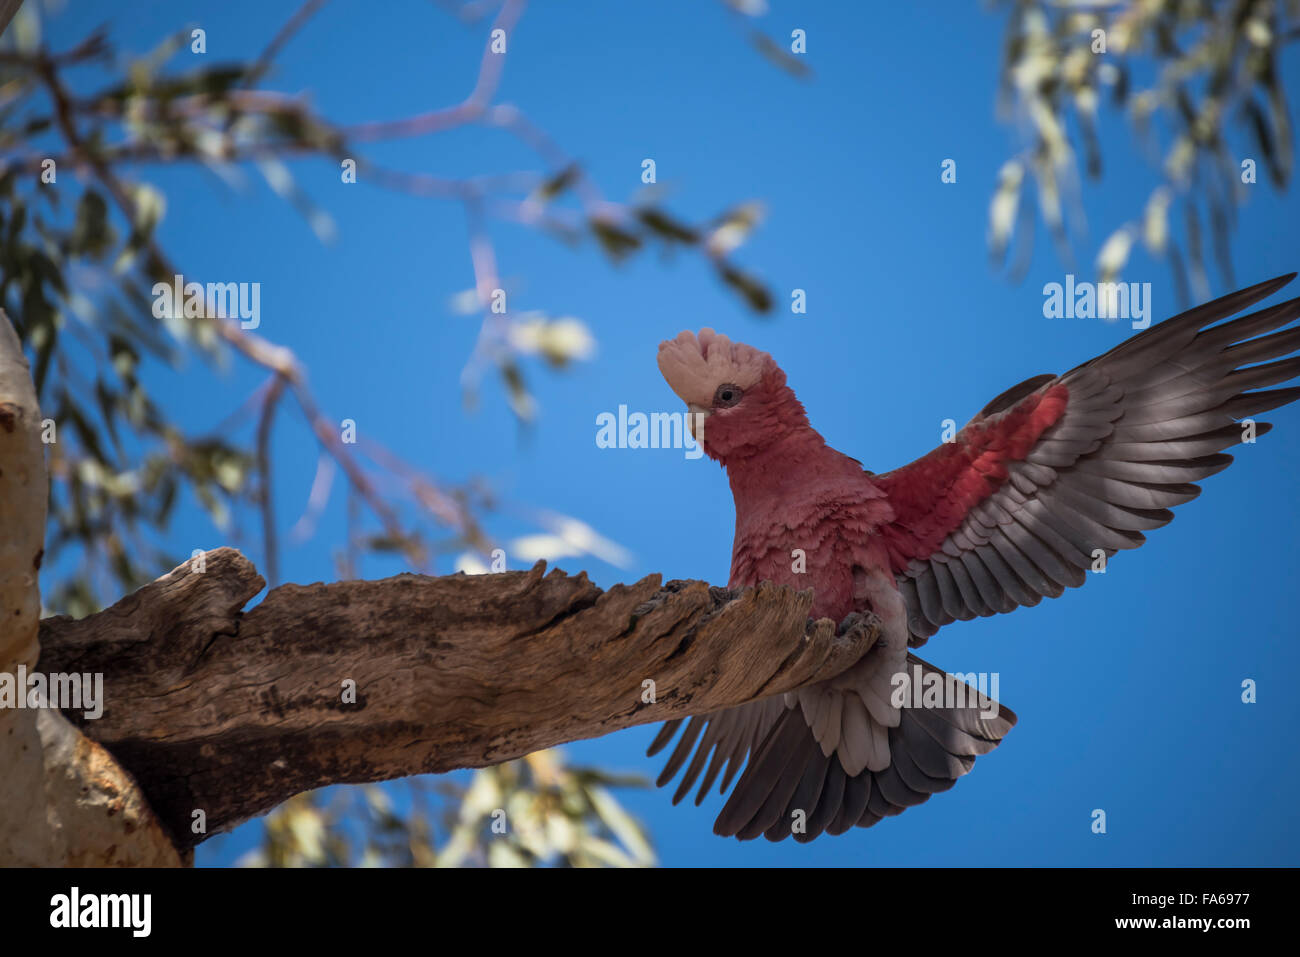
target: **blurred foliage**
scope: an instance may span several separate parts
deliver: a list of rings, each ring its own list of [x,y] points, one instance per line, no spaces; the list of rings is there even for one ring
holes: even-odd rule
[[[137,57],[115,50],[104,28],[62,51],[47,44],[39,1],[22,7],[0,46],[0,300],[30,353],[41,406],[56,425],[50,442],[51,504],[46,568],[66,569],[73,555],[79,566],[44,592],[48,610],[81,617],[187,559],[161,546],[176,507],[205,509],[223,540],[237,544],[262,514],[263,566],[276,584],[275,524],[269,497],[270,450],[260,446],[285,387],[354,493],[382,527],[357,528],[342,565],[353,575],[367,553],[396,552],[425,572],[429,554],[489,553],[494,545],[479,520],[499,504],[480,480],[448,487],[367,441],[349,449],[324,437],[338,428],[311,399],[292,353],[230,322],[183,315],[155,318],[154,283],[198,280],[172,261],[157,233],[168,206],[160,190],[139,178],[146,166],[170,163],[214,174],[214,181],[242,188],[250,170],[299,211],[322,242],[337,234],[333,220],[296,181],[288,163],[312,156],[356,161],[358,182],[461,203],[474,213],[475,290],[453,302],[453,310],[479,315],[484,327],[471,367],[481,360],[499,371],[510,406],[523,421],[537,413],[523,367],[531,359],[557,370],[595,355],[595,336],[580,318],[498,309],[482,292],[500,287],[482,215],[551,232],[570,242],[590,236],[613,262],[650,248],[695,247],[741,300],[760,312],[771,308],[766,287],[728,258],[739,242],[724,248],[710,242],[752,203],[698,226],[685,226],[659,205],[606,202],[581,167],[549,144],[540,170],[452,180],[376,167],[357,148],[365,142],[420,134],[424,116],[343,127],[316,111],[305,96],[263,88],[271,56],[321,3],[307,3],[255,62],[217,62],[191,53],[188,26]],[[142,385],[143,365],[175,370],[191,354],[221,368],[233,353],[268,370],[268,383],[207,432],[188,434]],[[336,471],[320,465],[312,505],[294,532],[311,535]],[[500,111],[500,124],[528,143],[537,137],[517,107]],[[474,5],[475,17],[523,7],[514,2]],[[477,106],[458,123],[487,121],[485,108]]]
[[[759,30],[749,26],[747,21],[743,21],[748,38],[755,49],[777,67],[800,79],[808,79],[813,72],[803,56],[795,54],[786,46]],[[746,18],[760,18],[769,12],[767,0],[722,0],[723,4],[733,12]]]
[[[239,865],[289,867],[374,866],[423,867],[490,866],[630,867],[655,865],[656,859],[644,829],[613,798],[610,788],[647,786],[641,778],[615,778],[593,769],[566,766],[559,750],[544,750],[514,762],[474,772],[468,787],[443,779],[432,784],[445,800],[429,802],[429,779],[407,778],[411,808],[402,814],[394,807],[393,792],[373,785],[303,793],[289,800],[268,816],[261,846],[240,859]]]
[[[1001,69],[1001,109],[1025,130],[1030,146],[1003,166],[990,208],[989,243],[995,261],[1002,262],[1014,240],[1020,244],[1012,275],[1023,276],[1031,256],[1033,216],[1024,192],[1034,183],[1037,209],[1067,263],[1072,259],[1071,233],[1081,233],[1079,154],[1088,179],[1100,179],[1104,161],[1099,130],[1106,105],[1128,119],[1139,151],[1157,165],[1158,181],[1141,212],[1109,233],[1099,250],[1095,266],[1103,282],[1117,277],[1140,242],[1152,256],[1168,258],[1183,302],[1210,296],[1207,261],[1212,258],[1228,286],[1236,286],[1228,241],[1240,206],[1252,186],[1243,182],[1242,161],[1250,158],[1279,191],[1288,187],[1293,171],[1293,130],[1280,67],[1284,46],[1300,37],[1300,0],[1111,0],[1087,4],[1047,0],[1000,0],[998,6],[1010,8]]]

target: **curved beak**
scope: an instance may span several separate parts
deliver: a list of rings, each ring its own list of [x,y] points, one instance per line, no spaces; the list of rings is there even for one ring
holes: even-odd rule
[[[711,412],[707,408],[694,403],[688,403],[687,426],[698,443],[703,443],[705,421]]]

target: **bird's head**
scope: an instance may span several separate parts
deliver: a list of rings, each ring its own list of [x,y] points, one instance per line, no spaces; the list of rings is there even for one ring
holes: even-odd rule
[[[671,389],[685,402],[690,413],[691,428],[709,456],[724,462],[765,448],[792,430],[809,428],[804,410],[786,383],[786,377],[770,355],[704,327],[698,334],[687,331],[659,344],[658,367]]]

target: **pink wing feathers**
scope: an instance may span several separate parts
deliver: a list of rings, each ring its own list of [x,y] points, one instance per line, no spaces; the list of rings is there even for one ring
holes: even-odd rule
[[[1276,292],[1295,276],[1291,274],[1227,295],[1146,330],[1108,352],[1060,376],[1039,376],[997,397],[950,442],[904,468],[872,478],[894,506],[896,519],[882,531],[908,610],[911,645],[920,645],[945,624],[1034,605],[1082,583],[1098,558],[1144,543],[1144,531],[1165,525],[1174,517],[1169,508],[1194,499],[1201,490],[1194,483],[1227,467],[1233,459],[1221,451],[1240,442],[1245,430],[1237,421],[1300,398],[1300,387],[1265,389],[1300,375],[1300,357],[1277,359],[1300,348],[1300,327],[1273,332],[1300,316],[1300,298],[1216,326],[1211,325]],[[1256,436],[1270,428],[1258,422]]]

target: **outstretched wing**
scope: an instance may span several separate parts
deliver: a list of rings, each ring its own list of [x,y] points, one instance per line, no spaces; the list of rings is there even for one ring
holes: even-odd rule
[[[995,399],[948,443],[905,467],[873,478],[895,508],[896,519],[882,531],[908,612],[911,645],[920,645],[945,624],[1034,605],[1082,583],[1097,557],[1142,545],[1145,532],[1172,520],[1170,508],[1195,498],[1201,490],[1194,483],[1227,467],[1233,458],[1221,451],[1242,441],[1244,428],[1237,422],[1300,398],[1300,387],[1269,389],[1300,375],[1300,357],[1281,358],[1300,349],[1300,327],[1281,329],[1300,315],[1300,298],[1218,325],[1213,325],[1279,290],[1296,276],[1292,273],[1225,296],[1152,327],[1064,375],[1032,378]],[[1255,436],[1271,427],[1257,422]]]

